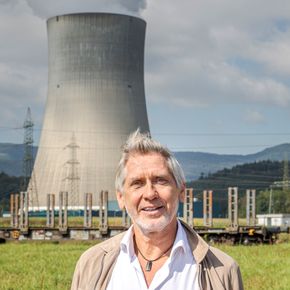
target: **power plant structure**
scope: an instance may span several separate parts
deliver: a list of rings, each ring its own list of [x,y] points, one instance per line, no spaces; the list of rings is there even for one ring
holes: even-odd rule
[[[98,13],[81,13],[64,15],[53,17],[47,20],[48,42],[48,92],[43,125],[33,173],[37,186],[39,207],[47,207],[47,194],[58,194],[62,192],[68,192],[68,206],[78,208],[83,207],[84,203],[83,197],[85,193],[92,193],[97,194],[102,190],[108,190],[110,199],[115,199],[114,181],[117,164],[120,157],[121,148],[130,133],[139,128],[144,132],[149,132],[144,86],[144,49],[146,22],[139,18],[120,14]],[[30,197],[35,195],[29,191]]]

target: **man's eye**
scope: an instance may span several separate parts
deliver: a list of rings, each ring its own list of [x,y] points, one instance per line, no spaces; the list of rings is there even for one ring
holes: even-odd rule
[[[160,177],[156,179],[156,182],[159,184],[163,185],[168,183],[167,179]]]
[[[142,185],[142,181],[140,180],[135,180],[137,181],[133,181],[131,184],[132,187],[137,188],[141,187]]]

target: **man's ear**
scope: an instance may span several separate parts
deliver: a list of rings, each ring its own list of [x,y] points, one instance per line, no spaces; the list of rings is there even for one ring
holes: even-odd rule
[[[117,201],[119,206],[120,210],[123,210],[125,207],[124,198],[123,194],[119,191],[117,191],[116,194]]]
[[[182,204],[184,202],[185,194],[185,187],[186,189],[184,182],[180,191],[179,198],[179,200]]]

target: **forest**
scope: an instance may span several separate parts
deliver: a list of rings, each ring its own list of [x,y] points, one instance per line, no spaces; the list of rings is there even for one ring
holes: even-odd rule
[[[273,161],[268,160],[234,166],[232,169],[224,169],[208,175],[201,174],[198,180],[195,180],[187,183],[187,187],[192,187],[195,193],[195,197],[202,199],[202,194],[203,190],[213,190],[213,199],[220,203],[220,207],[222,211],[221,215],[226,217],[227,211],[227,197],[228,187],[238,187],[239,193],[239,213],[240,217],[245,217],[246,205],[246,189],[256,189],[256,210],[257,214],[269,213],[270,187],[276,182],[281,182],[285,181],[286,186],[282,187],[272,187],[272,200],[271,213],[290,213],[290,189],[287,188],[288,182],[288,163],[285,167],[285,162]]]

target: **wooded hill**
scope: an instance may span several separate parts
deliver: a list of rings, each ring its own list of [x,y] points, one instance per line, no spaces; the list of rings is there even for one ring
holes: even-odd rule
[[[248,163],[253,163],[266,160],[277,161],[283,161],[286,155],[290,157],[290,144],[286,143],[271,147],[259,152],[254,154],[242,155],[230,155],[218,154],[195,152],[176,152],[174,153],[176,157],[182,166],[184,170],[186,177],[187,181],[193,180],[197,180],[201,173],[204,172],[205,175],[216,172],[222,170],[226,168],[230,169],[237,165],[242,165]]]
[[[223,216],[227,214],[228,191],[228,187],[238,187],[239,197],[240,216],[245,216],[246,200],[245,196],[247,189],[256,189],[257,199],[257,213],[265,213],[268,211],[269,199],[269,187],[276,181],[283,181],[283,174],[284,162],[274,161],[266,160],[268,161],[263,161],[234,166],[232,169],[224,169],[212,174],[204,175],[202,173],[198,180],[187,183],[187,187],[191,187],[194,189],[195,195],[198,199],[202,199],[203,190],[213,190],[213,200],[219,203]],[[275,195],[280,199],[275,202],[276,206],[272,212],[280,212],[287,213],[290,209],[290,196],[289,192],[277,193],[283,189],[277,189]]]
[[[221,194],[227,192],[227,188],[236,186],[242,190],[251,189],[255,189],[258,191],[266,189],[271,184],[275,181],[281,181],[283,178],[283,162],[275,161],[263,161],[234,166],[233,168],[220,170],[215,173],[206,175],[202,174],[201,175],[198,180],[190,182],[187,185],[194,188],[199,191],[206,189],[210,189],[214,190],[216,194]]]
[[[15,193],[19,192],[20,189],[21,179],[20,177],[9,176],[6,174],[2,172],[0,172],[0,217],[3,212],[4,211],[8,211],[9,209],[9,201],[10,193]]]

